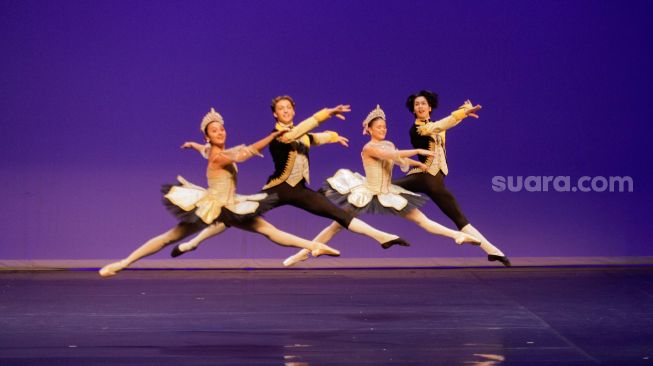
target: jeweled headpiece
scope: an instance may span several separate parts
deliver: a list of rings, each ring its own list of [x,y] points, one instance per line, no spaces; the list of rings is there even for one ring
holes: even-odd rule
[[[222,116],[213,109],[215,108],[211,108],[211,110],[203,117],[200,128],[203,133],[205,133],[206,128],[209,124],[213,122],[217,122],[221,124],[222,125],[224,125],[224,122]]]
[[[369,125],[369,123],[377,118],[382,118],[385,122],[386,118],[384,111],[379,107],[381,106],[377,104],[376,108],[370,112],[363,122],[362,124],[363,128],[363,134],[367,134],[367,129]]]

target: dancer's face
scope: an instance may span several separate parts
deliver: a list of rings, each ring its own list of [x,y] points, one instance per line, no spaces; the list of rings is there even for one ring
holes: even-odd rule
[[[207,138],[209,142],[213,145],[224,146],[226,139],[227,135],[226,131],[224,127],[221,123],[213,122],[208,125],[206,130],[207,132]]]
[[[432,108],[430,107],[426,98],[422,96],[420,96],[414,99],[414,112],[417,118],[418,119],[423,120],[425,119],[429,119]]]
[[[387,132],[387,130],[386,121],[382,119],[378,118],[372,122],[368,128],[368,132],[373,140],[384,140],[386,136]]]
[[[282,99],[276,103],[275,107],[275,111],[273,114],[276,119],[280,122],[284,124],[288,124],[293,121],[295,114],[294,108],[291,102],[286,99]]]

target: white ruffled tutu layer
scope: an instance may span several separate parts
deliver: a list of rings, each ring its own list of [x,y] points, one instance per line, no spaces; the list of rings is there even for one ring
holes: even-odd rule
[[[427,200],[422,196],[395,185],[389,184],[386,190],[382,191],[375,187],[370,187],[364,176],[346,169],[339,169],[335,175],[327,179],[323,187],[323,191],[327,197],[335,203],[342,207],[350,209],[357,213],[390,214],[398,215],[422,206]]]
[[[162,190],[164,194],[164,204],[177,218],[184,222],[207,225],[219,221],[231,226],[242,223],[260,215],[272,207],[273,198],[265,193],[244,196],[236,194],[232,197],[221,197],[210,189],[206,189],[186,181],[183,177],[178,176],[179,185],[164,185]]]

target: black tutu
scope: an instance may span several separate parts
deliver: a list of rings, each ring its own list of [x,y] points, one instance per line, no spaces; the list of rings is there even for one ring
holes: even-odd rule
[[[383,214],[402,215],[410,211],[410,210],[419,208],[425,204],[428,200],[421,195],[415,195],[403,193],[398,194],[407,200],[407,204],[402,210],[396,210],[395,208],[383,206],[376,195],[372,199],[365,207],[356,207],[348,202],[348,194],[344,195],[335,190],[325,181],[319,191],[322,194],[335,204],[347,211],[357,215],[366,213],[369,214]]]
[[[232,211],[225,207],[222,207],[219,215],[212,223],[220,222],[228,226],[247,226],[254,218],[261,216],[266,212],[275,207],[274,205],[278,199],[274,194],[268,194],[264,199],[256,201],[259,204],[255,212],[244,214],[239,214]],[[196,209],[189,211],[184,210],[173,203],[164,196],[162,202],[166,209],[181,222],[196,225],[201,227],[205,227],[209,226],[199,216],[195,214]],[[172,184],[163,184],[161,190],[164,195],[167,194],[174,185]]]

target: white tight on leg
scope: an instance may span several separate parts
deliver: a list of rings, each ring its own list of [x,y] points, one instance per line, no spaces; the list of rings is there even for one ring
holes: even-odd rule
[[[168,231],[149,240],[134,251],[126,258],[120,261],[111,263],[103,267],[99,272],[101,276],[106,277],[113,276],[119,271],[127,267],[140,259],[158,252],[166,246],[178,241],[196,232],[200,229],[197,225],[181,223]]]
[[[462,232],[453,230],[446,227],[430,219],[418,209],[413,209],[403,215],[403,217],[415,223],[428,232],[433,234],[440,235],[454,239],[458,245],[466,242],[479,244],[480,240]]]
[[[243,226],[239,228],[249,231],[258,233],[264,236],[271,241],[283,246],[290,246],[303,248],[311,250],[317,248],[318,243],[304,239],[294,235],[280,230],[268,222],[258,216],[253,222],[251,226]]]
[[[327,243],[338,233],[344,228],[334,220],[333,222],[319,233],[313,240],[313,241],[321,243]],[[310,251],[307,249],[303,249],[298,252],[284,261],[284,266],[290,266],[300,261],[303,261],[309,258]]]
[[[314,241],[322,243],[327,243],[337,234],[344,228],[334,220],[330,225],[323,229],[313,240]]]
[[[187,252],[196,249],[203,241],[208,239],[221,233],[229,228],[221,222],[217,222],[203,229],[200,233],[190,240],[186,242],[179,245],[179,249],[183,252]]]
[[[474,236],[481,240],[481,244],[480,245],[481,249],[485,251],[489,255],[506,256],[502,251],[492,244],[474,227],[470,223],[461,229],[461,231]]]
[[[365,235],[372,238],[381,244],[398,238],[398,236],[384,232],[374,228],[361,220],[354,218],[350,223],[347,229],[355,233]]]
[[[292,246],[310,250],[312,255],[316,257],[323,255],[337,256],[341,255],[339,251],[319,242],[310,241],[278,229],[271,224],[260,217],[256,217],[251,224],[240,226],[238,227],[245,230],[252,231],[263,235],[270,240],[278,244],[285,246]]]
[[[432,220],[431,220],[418,209],[413,209],[403,215],[403,217],[415,223],[428,232],[433,234],[440,235],[455,239],[458,232],[447,228],[444,226]]]
[[[123,260],[126,264],[128,266],[140,259],[158,252],[166,246],[185,238],[191,235],[199,230],[199,227],[191,224],[180,223],[170,230],[162,234],[151,239],[133,252],[125,259]]]

